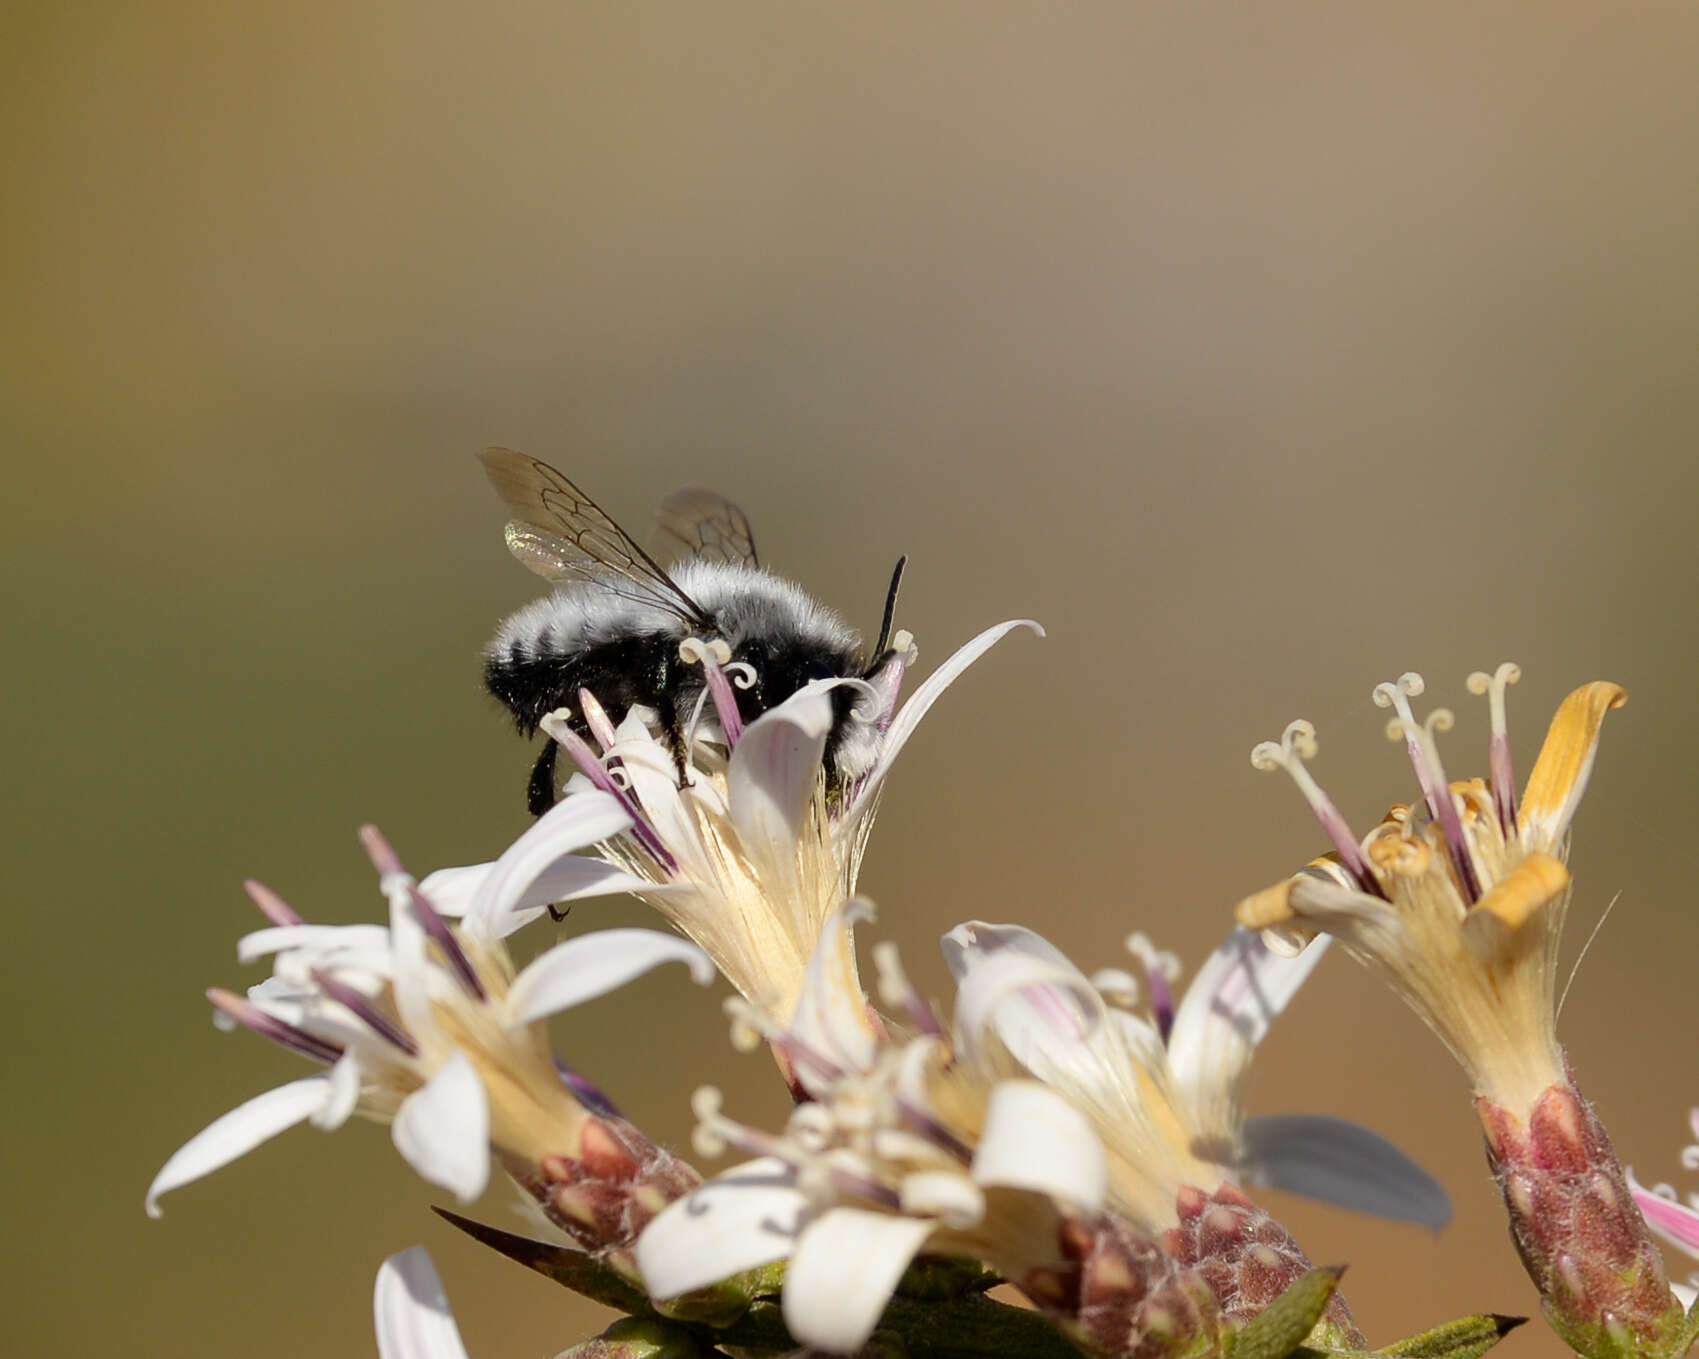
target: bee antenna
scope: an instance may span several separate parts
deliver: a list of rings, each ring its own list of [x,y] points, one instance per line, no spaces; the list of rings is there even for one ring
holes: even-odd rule
[[[889,643],[896,605],[907,560],[906,554],[898,558],[892,574],[885,603],[880,631],[873,652],[875,659],[883,655]]]

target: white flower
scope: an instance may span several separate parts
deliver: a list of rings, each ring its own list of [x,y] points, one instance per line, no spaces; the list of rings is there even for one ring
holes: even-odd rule
[[[1418,724],[1408,702],[1425,687],[1413,672],[1374,689],[1376,702],[1395,711],[1386,734],[1407,747],[1421,796],[1411,806],[1398,805],[1360,842],[1305,767],[1317,750],[1310,723],[1292,722],[1279,743],[1262,743],[1251,754],[1258,768],[1286,770],[1298,784],[1334,845],[1335,854],[1239,904],[1238,920],[1280,944],[1331,933],[1351,955],[1383,977],[1443,1040],[1466,1071],[1476,1094],[1524,1118],[1544,1091],[1567,1080],[1556,1032],[1556,962],[1571,886],[1566,863],[1570,823],[1587,783],[1605,714],[1627,700],[1624,689],[1599,681],[1574,690],[1559,707],[1520,800],[1515,793],[1505,718],[1505,689],[1520,673],[1508,664],[1470,677],[1470,690],[1488,695],[1491,705],[1490,780],[1447,781],[1435,735],[1451,726],[1451,713],[1439,708]]]
[[[675,1203],[652,1222],[637,1243],[637,1265],[653,1297],[668,1299],[779,1259],[789,1259],[783,1290],[784,1320],[798,1342],[833,1352],[853,1352],[870,1336],[902,1273],[921,1250],[987,1259],[1013,1280],[1060,1263],[1058,1231],[1064,1216],[1096,1213],[1105,1199],[1104,1151],[1088,1123],[1064,1101],[1034,1081],[950,1082],[947,1109],[931,1102],[950,1054],[935,1020],[919,1005],[888,951],[880,960],[888,997],[896,992],[922,1032],[902,1044],[870,1037],[849,943],[853,924],[871,915],[864,902],[840,908],[822,932],[792,1024],[778,1027],[751,1005],[736,1006],[742,1040],[763,1036],[785,1060],[808,1099],[794,1110],[784,1133],[772,1136],[723,1116],[717,1090],[697,1092],[697,1150],[709,1156],[735,1148],[755,1158]]]
[[[1168,993],[1178,965],[1136,935],[1128,944],[1144,963],[1153,1010],[1149,1019],[1109,1003],[1136,995],[1136,983],[1124,973],[1101,973],[1090,980],[1047,940],[1023,927],[967,922],[944,936],[943,951],[958,985],[954,1027],[960,1056],[997,1076],[1028,1075],[1045,1083],[1087,1114],[1109,1154],[1110,1205],[1152,1233],[1175,1223],[1177,1193],[1188,1187],[1211,1193],[1225,1182],[1275,1186],[1362,1211],[1438,1227],[1450,1219],[1450,1204],[1442,1188],[1400,1151],[1365,1128],[1317,1114],[1245,1119],[1241,1099],[1255,1048],[1321,957],[1325,940],[1292,959],[1273,955],[1250,930],[1235,930],[1205,963],[1175,1012]]]
[[[796,1341],[833,1352],[851,1353],[869,1338],[900,1277],[920,1250],[986,1259],[1012,1279],[1059,1261],[1057,1236],[1064,1215],[1096,1212],[1104,1197],[1104,1155],[1088,1123],[1064,1101],[1034,1081],[1003,1081],[987,1093],[978,1134],[970,1146],[927,1114],[919,1070],[936,1050],[928,1038],[889,1052],[874,1072],[845,1078],[794,1112],[785,1134],[773,1138],[722,1117],[714,1091],[698,1092],[698,1149],[708,1152],[728,1146],[763,1153],[673,1204],[651,1223],[637,1243],[637,1264],[653,1297],[667,1299],[780,1259],[789,1259],[783,1290],[784,1320]]]
[[[437,1272],[423,1247],[415,1247],[387,1258],[378,1273],[374,1289],[373,1308],[379,1359],[468,1359],[466,1351]]]
[[[734,987],[778,1024],[789,1023],[801,994],[807,963],[830,915],[854,895],[863,851],[883,785],[899,752],[936,699],[969,665],[1011,630],[1036,624],[1014,620],[981,633],[940,666],[899,710],[895,703],[904,665],[887,665],[876,684],[853,680],[815,681],[743,728],[725,682],[710,683],[709,694],[726,710],[718,726],[693,733],[684,787],[665,736],[645,709],[634,708],[616,729],[587,690],[578,699],[601,748],[597,751],[562,721],[545,720],[545,727],[579,766],[561,801],[494,863],[439,871],[423,885],[448,913],[465,913],[467,930],[500,937],[539,915],[553,902],[627,891],[639,896],[706,952]],[[833,719],[831,689],[848,684],[877,707],[875,756],[867,773],[839,795],[828,795],[824,761]],[[696,643],[690,655],[723,681],[713,649]]]
[[[309,926],[269,890],[252,883],[249,892],[273,924],[242,939],[238,956],[244,961],[273,956],[273,975],[242,998],[224,991],[208,992],[221,1015],[329,1068],[324,1072],[263,1093],[215,1121],[171,1157],[147,1190],[147,1211],[157,1217],[159,1196],[227,1164],[302,1121],[331,1130],[356,1113],[390,1123],[396,1147],[417,1173],[468,1201],[487,1184],[491,1148],[529,1165],[546,1156],[575,1155],[592,1117],[556,1065],[543,1021],[549,1015],[616,988],[664,961],[685,962],[699,983],[713,980],[708,959],[686,942],[651,930],[609,930],[572,939],[546,952],[515,977],[502,944],[454,929],[442,919],[375,830],[363,833],[390,903],[390,925]],[[608,1113],[605,1102],[588,1092],[595,1113]]]

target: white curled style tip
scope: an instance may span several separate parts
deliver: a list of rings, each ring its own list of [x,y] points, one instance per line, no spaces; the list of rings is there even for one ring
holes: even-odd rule
[[[688,637],[680,642],[678,652],[680,659],[691,664],[704,664],[710,659],[723,669],[731,662],[731,648],[722,638],[705,639]]]
[[[1288,724],[1278,741],[1264,741],[1253,747],[1250,757],[1252,766],[1262,772],[1284,770],[1297,778],[1303,771],[1303,762],[1315,758],[1319,749],[1314,725],[1306,719],[1297,719]]]
[[[698,1122],[692,1134],[692,1145],[696,1152],[705,1157],[716,1158],[725,1154],[730,1144],[725,1134],[724,1126],[726,1122],[722,1114],[724,1100],[722,1092],[715,1086],[705,1085],[697,1088],[690,1100],[692,1113]]]
[[[1502,730],[1507,687],[1520,681],[1522,671],[1515,662],[1503,662],[1490,674],[1484,671],[1474,671],[1466,678],[1466,689],[1475,696],[1487,695],[1492,705],[1495,731]]]
[[[759,678],[754,666],[745,661],[728,661],[720,666],[736,688],[746,690],[754,687]]]
[[[1420,722],[1402,714],[1389,719],[1386,725],[1386,736],[1389,741],[1418,745],[1434,767],[1438,767],[1437,747],[1434,742],[1435,734],[1449,731],[1454,725],[1455,719],[1451,709],[1435,708]]]
[[[1408,700],[1421,695],[1425,690],[1425,681],[1419,673],[1411,671],[1401,675],[1395,680],[1378,684],[1371,690],[1371,697],[1377,706],[1384,708],[1393,708],[1406,720],[1414,721]]]
[[[724,1011],[731,1024],[730,1041],[737,1051],[747,1053],[755,1050],[769,1038],[769,1026],[763,1013],[755,1006],[740,996],[726,998],[723,1004]]]

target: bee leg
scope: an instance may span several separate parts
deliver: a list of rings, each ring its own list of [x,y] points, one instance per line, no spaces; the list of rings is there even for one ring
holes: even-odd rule
[[[570,904],[564,908],[552,903],[546,907],[552,920],[558,924],[566,921],[570,913]]]
[[[675,765],[678,786],[681,790],[691,786],[688,770],[688,751],[682,726],[677,709],[670,694],[662,692],[658,704],[660,724],[666,735],[666,743]]]
[[[555,777],[558,746],[554,738],[548,738],[545,743],[531,773],[528,784],[527,799],[528,809],[534,817],[540,817],[556,803]]]

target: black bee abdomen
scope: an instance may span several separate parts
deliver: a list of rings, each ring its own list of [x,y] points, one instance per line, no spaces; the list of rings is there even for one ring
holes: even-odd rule
[[[512,649],[489,656],[485,668],[485,687],[510,711],[523,735],[534,735],[544,717],[563,706],[573,710],[573,727],[583,730],[578,693],[586,688],[617,723],[634,703],[662,708],[671,679],[678,642],[676,636],[641,634],[603,642],[569,653]]]

